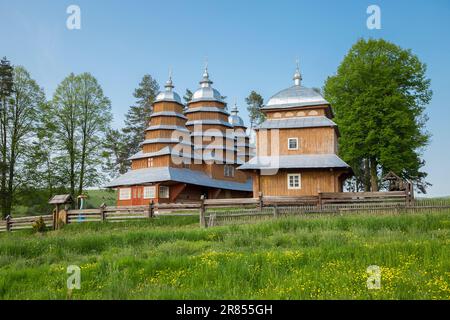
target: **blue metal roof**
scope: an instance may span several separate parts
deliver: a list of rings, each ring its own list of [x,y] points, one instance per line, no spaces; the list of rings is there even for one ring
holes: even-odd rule
[[[180,113],[173,111],[162,111],[160,112],[153,112],[150,116],[151,118],[159,116],[171,116],[180,118],[185,119],[187,119],[187,117],[181,113]]]
[[[204,112],[216,112],[228,115],[230,114],[223,108],[216,107],[212,106],[204,106],[200,107],[189,108],[185,111],[186,115],[187,113]]]
[[[187,121],[185,125],[187,126],[192,125],[221,125],[232,128],[233,126],[228,122],[222,120],[216,119],[206,119],[202,120],[195,120]]]
[[[301,169],[314,168],[349,168],[349,165],[346,163],[335,154],[305,154],[301,155],[290,155],[268,156],[258,156],[253,158],[242,166],[237,168],[243,170],[254,169],[267,169],[290,168],[297,168]]]
[[[336,123],[327,117],[323,116],[308,116],[304,117],[298,117],[279,119],[269,119],[265,121],[261,124],[255,129],[268,129],[289,128],[297,128],[320,127],[326,127],[328,126],[333,127],[337,127]]]
[[[237,183],[239,182],[220,180],[211,178],[203,172],[194,170],[168,167],[157,167],[155,168],[147,168],[135,170],[132,170],[120,176],[107,184],[105,187],[115,187],[131,185],[137,185],[149,183],[168,181],[172,181],[209,187],[224,189],[243,191],[252,191],[252,179],[248,179],[246,183]]]

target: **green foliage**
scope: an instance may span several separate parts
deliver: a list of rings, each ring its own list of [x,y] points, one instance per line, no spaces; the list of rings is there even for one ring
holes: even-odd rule
[[[192,98],[193,92],[190,90],[188,89],[187,88],[183,97],[183,99],[186,104],[189,103]]]
[[[131,155],[139,151],[140,145],[144,138],[145,129],[148,125],[151,113],[152,113],[152,105],[159,90],[159,86],[156,80],[150,75],[146,73],[143,77],[139,85],[135,90],[133,95],[136,99],[135,105],[131,106],[125,117],[125,127],[123,128],[123,132],[126,136],[127,145]]]
[[[150,75],[146,73],[135,90],[133,95],[136,99],[135,105],[131,106],[126,115],[125,124],[123,130],[109,130],[103,146],[105,147],[104,156],[107,160],[103,168],[113,177],[126,172],[130,166],[131,162],[127,159],[140,150],[140,144],[144,139],[145,130],[149,123],[150,116],[152,112],[152,105],[159,90],[159,86],[156,80]]]
[[[41,233],[45,232],[47,228],[45,224],[44,220],[41,215],[41,217],[34,222],[32,226],[34,231],[40,233]]]
[[[261,107],[263,106],[263,99],[261,95],[255,91],[251,91],[249,95],[245,100],[247,104],[247,108],[250,120],[251,128],[252,128],[261,123],[265,120],[265,116],[264,115],[261,111]]]
[[[36,148],[41,148],[40,152],[41,158],[35,158],[42,161],[36,163],[48,178],[44,180],[48,189],[54,188],[51,175],[51,171],[55,170],[63,184],[68,186],[69,191],[72,195],[81,194],[84,188],[97,185],[101,180],[103,176],[101,168],[105,162],[102,143],[109,128],[112,118],[110,102],[95,78],[90,73],[84,73],[77,75],[71,73],[58,86],[53,96],[52,102],[46,106],[46,113],[40,118],[41,124],[40,139]]]
[[[131,161],[127,159],[130,157],[130,152],[128,144],[127,144],[125,135],[119,130],[115,129],[109,129],[106,134],[106,136],[103,143],[104,149],[103,157],[107,160],[104,165],[104,170],[109,173],[110,177],[115,177],[121,174],[126,173],[131,164]]]
[[[422,152],[429,140],[429,135],[425,129],[426,120],[425,107],[431,100],[430,80],[426,78],[426,66],[410,50],[406,50],[384,40],[368,40],[360,39],[350,50],[338,68],[337,74],[327,79],[324,89],[326,99],[332,104],[335,115],[335,121],[339,126],[341,134],[340,142],[340,154],[353,168],[360,184],[364,185],[365,189],[375,191],[380,185],[380,176],[390,171],[414,182],[423,193],[427,185],[425,181],[426,173],[421,170],[425,162],[421,158]]]
[[[73,290],[72,299],[337,299],[448,299],[450,295],[450,253],[448,239],[450,232],[450,211],[438,213],[394,215],[366,215],[361,213],[345,216],[329,216],[309,218],[283,218],[253,225],[237,225],[204,229],[198,229],[198,217],[161,217],[156,219],[121,223],[84,223],[67,225],[63,230],[47,233],[43,238],[26,231],[0,234],[0,299],[63,299],[67,298],[66,279],[66,267],[74,264],[81,267],[81,290]],[[367,290],[366,283],[368,276],[366,270],[369,265],[378,265],[381,269],[381,290]]]
[[[45,96],[43,91],[31,77],[29,73],[22,66],[17,66],[12,69],[12,83],[10,83],[11,79],[4,79],[8,78],[3,69],[8,68],[3,65],[2,68],[1,82],[2,92],[0,114],[0,187],[2,215],[5,216],[11,212],[15,197],[18,189],[27,186],[30,182],[28,179],[28,168],[25,163],[34,156],[29,152],[33,141],[36,137],[37,119],[40,113],[41,107],[45,102]],[[8,97],[4,96],[5,92],[10,87],[11,91]]]

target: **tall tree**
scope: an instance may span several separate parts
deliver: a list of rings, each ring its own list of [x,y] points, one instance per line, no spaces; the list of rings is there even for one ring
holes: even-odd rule
[[[58,143],[59,151],[57,157],[59,164],[64,170],[66,178],[70,186],[70,193],[73,195],[82,193],[84,188],[99,183],[102,176],[100,168],[104,162],[102,144],[101,142],[104,138],[112,119],[110,101],[104,94],[102,88],[91,74],[87,73],[76,75],[72,73],[61,82],[54,94],[50,112],[52,116],[47,123],[47,130],[53,129],[52,133]]]
[[[0,146],[1,150],[0,169],[0,206],[3,217],[5,215],[5,204],[7,197],[7,182],[8,164],[7,160],[8,148],[7,142],[8,138],[8,110],[13,88],[13,68],[5,56],[0,62]]]
[[[101,87],[93,76],[88,73],[83,73],[78,76],[80,84],[80,117],[79,119],[81,143],[80,158],[80,173],[78,187],[78,193],[81,194],[85,185],[89,185],[94,184],[98,176],[98,172],[94,169],[103,162],[102,156],[101,143],[109,129],[112,118],[110,100],[105,96]]]
[[[104,170],[108,172],[110,176],[115,177],[119,174],[125,174],[130,165],[131,161],[128,160],[129,156],[129,150],[127,142],[124,138],[124,136],[120,130],[110,129],[107,133],[104,142],[104,149],[105,147],[104,155],[107,160],[104,166]]]
[[[17,187],[27,182],[27,178],[23,176],[24,171],[21,169],[25,160],[33,138],[35,135],[36,121],[40,107],[45,101],[45,96],[43,91],[30,76],[30,74],[22,67],[18,66],[13,68],[13,78],[12,93],[8,102],[2,106],[1,134],[2,136],[2,156],[7,156],[2,161],[7,169],[6,176],[6,181],[2,181],[2,192],[3,196],[2,211],[2,215],[10,214]],[[5,172],[2,172],[2,179]]]
[[[58,155],[59,162],[63,165],[66,177],[70,185],[69,188],[71,194],[75,197],[75,190],[78,178],[76,166],[79,154],[79,134],[77,129],[78,125],[79,107],[79,86],[77,76],[71,72],[58,86],[53,96],[51,113],[52,117],[48,119],[47,128],[56,138],[60,151]],[[54,131],[50,131],[51,127]]]
[[[186,104],[190,102],[192,98],[193,94],[193,93],[190,89],[186,89],[185,93],[183,97],[183,99],[185,103]]]
[[[251,91],[249,95],[245,100],[247,104],[247,108],[250,120],[250,129],[251,129],[263,122],[265,118],[264,114],[261,112],[261,108],[263,105],[263,99],[261,95],[255,91]]]
[[[335,120],[341,130],[340,147],[340,154],[353,168],[358,179],[367,190],[377,191],[381,185],[380,176],[392,170],[403,178],[410,180],[424,193],[428,183],[424,180],[427,174],[420,169],[425,165],[421,155],[430,138],[425,127],[427,119],[424,108],[431,100],[430,80],[426,76],[426,66],[414,53],[384,40],[360,39],[350,50],[338,68],[337,74],[327,79],[324,89],[325,96],[332,105],[336,116]]]
[[[139,146],[144,137],[145,128],[147,127],[152,111],[152,105],[159,90],[159,86],[156,80],[153,79],[151,75],[147,74],[143,76],[143,77],[139,85],[135,90],[133,95],[136,99],[135,105],[131,106],[125,117],[125,126],[122,130],[126,136],[129,150],[129,156],[139,151]]]

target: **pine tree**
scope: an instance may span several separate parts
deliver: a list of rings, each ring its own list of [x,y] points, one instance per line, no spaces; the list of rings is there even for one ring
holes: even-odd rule
[[[152,105],[159,90],[159,86],[156,80],[154,80],[150,74],[145,74],[138,86],[135,90],[133,95],[136,99],[135,105],[131,106],[125,117],[125,126],[123,129],[123,133],[125,134],[129,152],[129,156],[130,156],[138,152],[140,148],[140,144],[144,138],[145,130],[149,123],[150,116],[152,112]]]
[[[245,100],[247,104],[247,109],[249,114],[250,122],[250,129],[251,129],[263,122],[265,119],[265,117],[261,110],[261,108],[263,105],[263,99],[261,95],[255,91],[251,91],[249,95]]]
[[[185,103],[186,104],[190,102],[192,98],[193,94],[194,93],[190,90],[188,89],[187,88],[183,97],[183,99]]]

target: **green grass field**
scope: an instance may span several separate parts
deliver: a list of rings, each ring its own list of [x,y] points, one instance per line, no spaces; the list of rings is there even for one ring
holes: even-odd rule
[[[427,299],[450,299],[450,211],[426,214],[329,216],[317,218],[286,218],[254,224],[199,229],[197,217],[163,217],[149,221],[122,223],[90,223],[66,226],[62,230],[48,232],[42,235],[28,231],[0,234],[0,299],[166,299]],[[74,290],[69,297],[66,287],[66,269],[69,264],[81,266],[81,290]],[[381,290],[368,290],[366,283],[368,276],[366,270],[369,265],[381,266]]]

